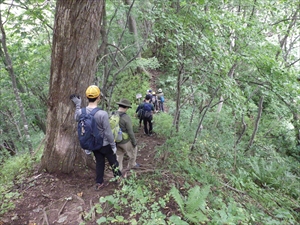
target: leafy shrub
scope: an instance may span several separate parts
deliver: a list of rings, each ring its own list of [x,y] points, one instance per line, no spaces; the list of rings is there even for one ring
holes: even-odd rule
[[[171,195],[179,206],[181,212],[186,220],[193,223],[200,223],[208,221],[208,219],[206,215],[206,199],[209,193],[211,187],[207,186],[200,189],[199,185],[194,187],[188,191],[188,196],[183,198],[180,194],[179,190],[177,189],[173,186],[170,192]]]
[[[175,135],[175,132],[172,132],[173,128],[173,119],[169,114],[165,113],[158,113],[153,116],[153,131],[160,136],[167,138],[170,138],[172,133]]]
[[[18,179],[18,183],[22,181],[22,177],[27,170],[31,167],[32,163],[32,162],[29,155],[27,154],[22,154],[24,155],[19,155],[11,157],[5,161],[0,172],[0,203],[1,201],[0,208],[0,215],[14,208],[14,205],[12,200],[18,198],[19,196],[18,192],[13,191],[12,188],[14,184],[13,181]]]
[[[116,190],[113,195],[106,196],[99,199],[99,203],[94,206],[91,210],[86,217],[86,219],[91,219],[91,215],[95,210],[97,214],[97,224],[104,224],[121,223],[137,225],[138,224],[154,225],[165,224],[166,215],[162,214],[162,210],[166,205],[169,200],[169,194],[162,197],[156,197],[155,192],[151,191],[154,188],[149,185],[145,185],[135,177],[134,173],[123,185],[121,190]],[[123,213],[126,208],[126,212],[127,218],[124,218]]]

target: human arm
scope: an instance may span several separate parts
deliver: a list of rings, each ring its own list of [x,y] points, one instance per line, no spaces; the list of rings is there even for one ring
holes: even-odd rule
[[[134,147],[137,145],[137,142],[134,134],[133,127],[131,119],[127,114],[124,119],[125,121],[125,127],[128,134],[131,142]]]
[[[137,114],[139,110],[140,110],[141,106],[141,104],[137,107],[136,112]]]
[[[106,111],[101,110],[97,112],[98,115],[98,112],[100,117],[97,117],[96,120],[98,120],[97,123],[100,123],[100,132],[102,133],[104,141],[103,144],[104,146],[109,144],[113,150],[116,146],[114,139],[114,137],[110,126],[109,121],[108,115]]]
[[[70,97],[71,101],[73,102],[76,107],[75,112],[75,119],[77,122],[81,113],[81,99],[79,95],[72,94]]]

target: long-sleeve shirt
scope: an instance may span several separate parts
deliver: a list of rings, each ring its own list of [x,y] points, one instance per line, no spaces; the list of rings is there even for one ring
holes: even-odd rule
[[[114,141],[114,137],[109,123],[108,113],[107,112],[103,110],[99,110],[94,116],[96,123],[101,135],[103,138],[103,146],[109,145],[110,144],[112,148],[112,149],[116,147],[116,145]],[[76,121],[78,121],[81,114],[82,113],[81,108],[76,106],[75,117]],[[90,113],[94,108],[87,107],[86,109],[87,113]]]
[[[118,110],[118,112],[120,116],[119,127],[120,125],[121,130],[129,135],[129,139],[123,140],[120,142],[118,143],[123,144],[124,144],[128,142],[129,141],[131,141],[132,145],[135,146],[137,145],[137,143],[133,129],[133,127],[131,119],[125,112],[119,112]]]
[[[160,97],[165,95],[164,94],[163,92],[159,92],[161,93],[157,93],[156,95],[157,97],[157,99],[160,103]]]

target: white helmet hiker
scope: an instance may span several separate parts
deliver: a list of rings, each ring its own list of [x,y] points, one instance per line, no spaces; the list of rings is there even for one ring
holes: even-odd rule
[[[161,93],[162,91],[162,89],[160,87],[158,90],[158,93]]]

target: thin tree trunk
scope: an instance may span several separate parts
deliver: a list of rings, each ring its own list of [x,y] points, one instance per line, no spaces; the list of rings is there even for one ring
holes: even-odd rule
[[[242,128],[243,128],[241,133],[236,141],[234,145],[234,150],[236,148],[242,138],[242,137],[244,134],[246,130],[247,126],[247,125],[244,120],[244,115],[242,115]]]
[[[255,124],[254,130],[252,134],[251,138],[249,142],[248,149],[247,147],[246,151],[250,149],[251,148],[253,143],[258,130],[259,124],[261,117],[263,108],[263,104],[264,98],[263,95],[260,99],[258,111],[258,113]]]
[[[219,86],[215,91],[212,97],[211,98],[210,102],[202,109],[202,110],[206,109],[205,110],[199,122],[198,127],[195,134],[193,142],[190,149],[192,152],[195,148],[195,145],[198,137],[200,134],[203,127],[202,124],[205,116],[208,110],[211,106],[211,104],[215,97],[219,89]],[[202,112],[201,110],[200,114],[200,116]]]
[[[298,4],[298,6],[292,17],[293,18],[288,18],[290,19],[290,23],[286,32],[285,33],[284,37],[280,40],[280,45],[281,49],[282,49],[284,45],[285,45],[292,29],[295,24],[297,24],[296,22],[299,20],[298,15],[300,8],[300,4]],[[277,59],[275,60],[277,60],[281,52],[282,51],[278,51],[275,58]]]
[[[2,37],[1,39],[1,43],[3,50],[5,58],[5,64],[7,65],[7,69],[11,77],[12,84],[17,103],[19,108],[22,121],[23,122],[24,132],[26,140],[26,144],[31,155],[33,153],[33,149],[29,132],[29,128],[24,108],[21,98],[19,94],[19,91],[17,87],[17,82],[12,63],[11,58],[8,52],[6,41],[6,34],[3,25],[1,11],[0,12],[0,25]]]
[[[133,34],[134,36],[134,42],[136,46],[136,49],[140,49],[139,41],[138,38],[138,34],[136,22],[135,18],[133,17],[131,13],[129,13],[129,20],[128,24],[129,32]],[[132,1],[134,2],[132,2],[129,0],[124,0],[125,5],[130,6],[134,4],[135,0]],[[137,58],[141,58],[141,54],[140,51],[137,57]]]

